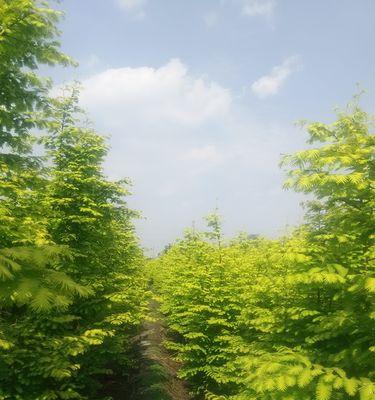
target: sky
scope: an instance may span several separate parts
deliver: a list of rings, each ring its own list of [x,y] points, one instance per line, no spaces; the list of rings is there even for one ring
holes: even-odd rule
[[[224,233],[230,237],[241,231],[273,237],[283,234],[303,220],[302,195],[283,190],[282,185],[285,174],[279,167],[281,156],[304,148],[307,135],[295,123],[301,120],[331,122],[335,119],[334,107],[346,105],[357,90],[357,84],[368,92],[361,98],[365,110],[373,110],[375,103],[375,53],[373,43],[375,31],[375,1],[369,0],[62,0],[58,7],[65,12],[65,19],[60,23],[62,50],[79,62],[79,67],[47,70],[57,85],[80,79],[83,88],[81,102],[99,132],[109,137],[110,152],[105,164],[105,172],[111,179],[130,178],[132,185],[128,205],[143,214],[135,223],[142,245],[154,254],[183,234],[184,229],[192,225],[203,227],[203,217],[218,207],[223,219]]]

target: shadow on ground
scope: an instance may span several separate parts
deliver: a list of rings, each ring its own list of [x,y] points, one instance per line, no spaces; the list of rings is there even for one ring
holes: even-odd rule
[[[168,350],[164,347],[163,343],[166,339],[166,330],[164,326],[162,317],[158,311],[158,304],[154,301],[150,303],[150,321],[146,321],[143,326],[141,333],[134,339],[134,343],[139,363],[133,374],[126,381],[119,379],[115,379],[111,382],[107,382],[105,390],[105,394],[113,398],[113,400],[189,400],[190,398],[185,382],[177,377],[177,373],[180,366],[171,356]]]

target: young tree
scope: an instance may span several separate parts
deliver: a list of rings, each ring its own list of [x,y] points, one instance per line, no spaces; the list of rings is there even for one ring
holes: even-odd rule
[[[0,19],[1,23],[0,30],[0,147],[6,146],[8,150],[13,150],[17,152],[23,152],[30,149],[28,139],[30,135],[30,129],[34,127],[36,122],[32,115],[33,111],[44,107],[48,101],[48,92],[51,82],[47,79],[43,79],[36,72],[41,64],[54,65],[67,65],[72,63],[71,59],[60,52],[57,39],[59,32],[55,26],[62,14],[50,8],[46,1],[32,0],[0,0]]]
[[[103,140],[91,131],[74,126],[75,102],[71,99],[63,104],[48,98],[49,81],[39,77],[37,70],[40,64],[69,64],[71,60],[59,51],[56,24],[60,14],[48,7],[47,2],[35,0],[0,0],[0,200],[0,399],[24,400],[81,399],[93,396],[96,391],[95,376],[106,372],[108,359],[117,360],[124,351],[124,335],[128,335],[140,317],[141,288],[132,276],[140,257],[130,220],[133,215],[122,201],[124,192],[120,185],[106,181],[101,172],[101,163],[106,151]],[[47,129],[53,132],[48,143],[55,166],[53,171],[32,154],[33,141],[32,128]],[[73,190],[66,184],[65,179],[72,180]],[[123,335],[114,336],[121,330],[125,331]],[[97,353],[92,350],[93,346],[100,349]],[[79,299],[88,298],[83,305]]]
[[[330,125],[315,123],[309,125],[310,143],[316,146],[287,157],[282,162],[290,168],[286,186],[316,196],[307,205],[306,223],[288,237],[270,241],[259,238],[240,239],[227,246],[221,246],[221,235],[216,216],[208,219],[213,231],[208,238],[216,240],[216,245],[204,242],[196,233],[177,243],[155,263],[158,269],[153,276],[163,298],[162,306],[171,330],[178,333],[176,343],[171,346],[183,364],[181,373],[190,379],[194,388],[208,400],[312,400],[370,400],[375,396],[374,371],[374,283],[375,279],[373,234],[374,218],[374,147],[373,120],[356,106],[338,115],[338,120]]]
[[[46,106],[48,102],[48,90],[51,82],[40,77],[37,73],[40,64],[57,65],[67,65],[72,61],[59,51],[59,45],[57,38],[59,33],[55,25],[61,14],[50,8],[45,1],[29,0],[0,0],[0,156],[0,194],[2,201],[0,205],[0,246],[11,246],[15,243],[33,243],[35,238],[42,239],[45,235],[38,221],[42,213],[38,206],[39,200],[36,192],[43,183],[40,159],[31,155],[32,141],[31,129],[37,127],[40,122],[34,112]]]
[[[0,0],[0,172],[0,249],[5,247],[8,257],[24,258],[28,254],[32,257],[32,248],[23,251],[17,256],[18,249],[9,249],[15,246],[39,246],[52,244],[45,228],[45,212],[40,208],[41,201],[40,194],[46,181],[43,172],[40,158],[33,156],[31,152],[33,142],[31,129],[37,127],[41,121],[36,118],[35,111],[47,105],[49,81],[39,77],[36,72],[40,64],[68,64],[71,60],[59,51],[58,32],[55,26],[60,14],[48,7],[47,3],[31,0]],[[1,264],[4,276],[10,273],[10,265],[4,262]],[[36,248],[35,258],[40,259],[42,252]],[[22,277],[23,270],[20,266],[17,276]],[[60,248],[56,247],[53,252],[58,252]],[[43,264],[49,265],[47,258]]]
[[[107,340],[93,352],[87,352],[81,362],[82,366],[79,378],[83,381],[104,373],[110,362],[113,367],[117,361],[122,363],[125,375],[130,361],[126,354],[129,344],[129,337],[140,323],[145,303],[144,282],[138,275],[138,270],[143,260],[135,235],[132,220],[137,215],[127,207],[123,197],[129,193],[125,188],[126,181],[112,182],[103,175],[102,164],[107,152],[104,138],[88,127],[78,106],[78,87],[66,88],[65,96],[55,99],[51,104],[47,126],[49,133],[44,139],[52,164],[51,179],[46,189],[44,203],[46,209],[51,209],[51,216],[48,222],[48,230],[55,243],[68,246],[73,254],[73,262],[64,264],[63,270],[80,283],[89,286],[92,290],[91,296],[74,304],[69,310],[80,322],[80,329],[84,330],[93,327],[101,330]],[[95,389],[94,381],[89,385]]]
[[[242,366],[247,372],[244,376],[244,389],[237,398],[278,399],[316,399],[321,400],[354,398],[364,400],[370,400],[375,396],[373,339],[375,334],[374,311],[374,260],[373,251],[374,164],[373,153],[374,147],[373,120],[355,105],[346,112],[340,113],[336,122],[330,125],[315,123],[309,125],[310,145],[318,142],[317,146],[284,158],[283,164],[291,166],[286,186],[315,196],[315,200],[309,201],[306,223],[301,232],[299,241],[292,246],[286,261],[286,275],[279,300],[275,304],[272,292],[265,310],[272,322],[269,326],[269,333],[258,337],[262,342],[252,344],[251,356],[244,357]],[[249,324],[259,330],[255,319]]]

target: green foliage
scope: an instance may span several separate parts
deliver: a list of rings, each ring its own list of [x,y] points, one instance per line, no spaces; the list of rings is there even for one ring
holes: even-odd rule
[[[103,175],[102,166],[107,150],[104,139],[92,130],[83,126],[79,116],[78,91],[68,89],[68,96],[55,99],[48,98],[49,81],[39,77],[37,70],[40,64],[68,64],[72,61],[59,51],[57,23],[60,13],[51,9],[45,1],[31,0],[0,0],[0,293],[0,400],[25,400],[80,399],[98,398],[99,382],[114,369],[122,369],[124,377],[133,361],[129,354],[130,338],[142,318],[145,300],[143,279],[138,275],[138,268],[143,262],[131,221],[135,214],[129,210],[123,199],[127,192],[120,183],[111,182]],[[43,132],[43,140],[38,142],[48,157],[35,157],[32,146],[36,141],[32,134],[34,127]]]
[[[198,397],[213,400],[334,400],[371,400],[375,397],[374,368],[375,338],[374,214],[374,147],[373,120],[354,103],[331,124],[313,123],[308,126],[310,148],[283,158],[282,165],[288,169],[287,187],[310,195],[305,223],[288,237],[273,240],[241,235],[230,243],[224,243],[218,212],[207,217],[208,232],[187,231],[183,239],[165,249],[159,259],[150,261],[146,270],[159,296],[172,338],[166,345],[183,364],[179,376],[188,379]],[[60,13],[50,8],[47,2],[35,0],[0,0],[0,381],[0,400],[99,399],[100,381],[115,370],[125,378],[133,361],[129,353],[132,336],[143,319],[147,297],[144,277],[140,273],[143,260],[131,221],[136,215],[126,204],[128,181],[112,182],[103,173],[103,162],[107,154],[106,141],[90,127],[79,107],[79,90],[75,86],[66,88],[63,96],[51,100],[48,94],[51,82],[38,76],[39,65],[73,64],[59,49],[57,23]],[[46,157],[35,157],[32,130],[38,128],[42,134],[39,143]]]
[[[47,148],[51,167],[40,200],[44,211],[43,228],[51,244],[34,246],[19,246],[0,250],[0,270],[5,287],[0,296],[5,313],[0,323],[2,360],[0,364],[0,386],[2,390],[0,398],[39,399],[71,398],[80,399],[95,396],[99,388],[100,377],[111,373],[113,369],[122,369],[125,376],[132,362],[128,353],[130,344],[129,340],[142,320],[145,304],[145,290],[144,281],[136,271],[142,262],[142,255],[138,247],[131,221],[134,214],[127,207],[122,197],[127,193],[120,183],[109,182],[103,174],[101,164],[107,150],[103,139],[91,129],[81,127],[77,112],[78,93],[74,87],[69,96],[53,100],[44,119],[47,132],[43,142]],[[13,383],[17,376],[17,386]]]
[[[87,297],[91,292],[89,288],[77,283],[62,271],[58,271],[58,267],[64,257],[68,262],[72,262],[66,248],[54,245],[34,247],[22,247],[6,248],[0,249],[0,284],[1,292],[0,297],[2,304],[15,304],[19,307],[23,305],[29,305],[34,312],[42,312],[49,311],[53,309],[67,309],[73,300],[74,296]]]
[[[0,91],[1,95],[0,118],[0,147],[6,145],[10,148],[17,151],[24,151],[29,147],[26,140],[30,135],[30,128],[34,127],[36,123],[32,113],[34,110],[45,106],[50,82],[39,77],[36,71],[40,64],[54,65],[59,64],[67,65],[72,63],[71,59],[60,52],[57,37],[59,33],[55,25],[62,14],[51,9],[45,1],[31,0],[0,0]]]
[[[276,399],[315,399],[320,400],[369,399],[375,396],[374,369],[374,254],[373,239],[374,173],[372,119],[355,104],[347,112],[339,113],[337,121],[331,125],[313,123],[308,128],[311,137],[310,144],[319,143],[315,147],[284,158],[283,165],[290,168],[286,186],[316,196],[307,205],[306,223],[288,237],[272,241],[254,237],[240,237],[229,244],[223,244],[218,216],[210,216],[207,220],[212,232],[205,234],[190,232],[159,258],[150,264],[149,271],[162,298],[162,308],[175,341],[167,344],[182,363],[181,376],[188,378],[197,394],[207,399]]]

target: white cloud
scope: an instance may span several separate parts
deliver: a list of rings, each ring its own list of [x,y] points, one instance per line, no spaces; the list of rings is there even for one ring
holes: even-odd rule
[[[221,166],[226,160],[225,154],[214,145],[201,145],[201,146],[192,148],[184,151],[180,157],[180,160],[184,161],[186,170],[186,174],[191,178],[199,180],[211,173],[217,168]]]
[[[253,17],[254,16],[271,17],[273,13],[276,6],[276,1],[274,0],[243,0],[242,9],[243,14],[249,16]]]
[[[131,13],[138,18],[141,18],[145,17],[144,7],[146,3],[146,0],[115,0],[118,5],[125,11]]]
[[[173,59],[163,66],[159,68],[146,67],[109,69],[93,76],[83,81],[84,91],[82,95],[82,101],[90,110],[104,112],[111,118],[112,122],[123,121],[125,117],[133,121],[137,119],[143,122],[154,123],[159,123],[163,121],[172,122],[182,125],[195,125],[214,119],[219,116],[223,116],[229,109],[232,99],[231,93],[217,83],[192,76],[188,71],[186,66],[179,59]]]
[[[292,72],[297,71],[300,67],[300,62],[298,56],[293,56],[286,59],[279,65],[273,68],[270,74],[264,76],[255,81],[252,85],[251,88],[254,94],[261,98],[265,98],[271,96],[276,95]]]
[[[205,146],[194,148],[188,151],[184,154],[183,159],[188,160],[198,161],[202,161],[215,162],[220,161],[221,157],[216,147],[212,145],[209,145]]]
[[[273,125],[271,120],[259,121],[257,114],[242,103],[242,98],[236,97],[226,88],[211,79],[194,75],[181,60],[172,60],[161,66],[128,67],[109,69],[83,80],[82,106],[87,110],[98,132],[105,134],[110,133],[110,151],[105,166],[106,173],[113,179],[132,177],[134,195],[128,199],[130,207],[142,211],[145,218],[136,223],[144,245],[161,248],[181,234],[183,228],[212,210],[218,197],[224,214],[231,223],[230,232],[249,228],[252,232],[265,233],[273,232],[272,226],[282,226],[285,215],[295,216],[299,200],[284,192],[269,194],[281,185],[281,173],[278,168],[279,153],[290,153],[294,147],[300,148],[300,133],[277,124]]]

